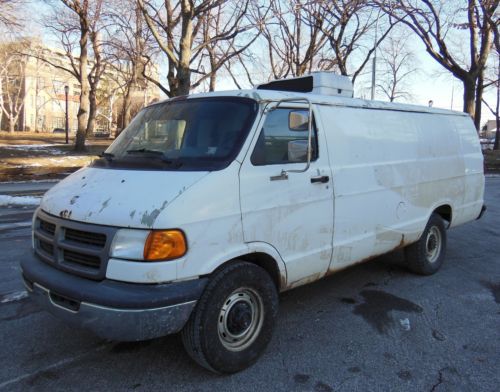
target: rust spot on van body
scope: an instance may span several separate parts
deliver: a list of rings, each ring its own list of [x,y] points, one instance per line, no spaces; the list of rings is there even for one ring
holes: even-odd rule
[[[329,276],[337,272],[339,272],[345,269],[355,265],[361,264],[376,258],[383,255],[388,254],[395,251],[403,248],[409,244],[405,242],[405,237],[402,233],[400,242],[392,249],[386,252],[376,253],[378,254],[371,255],[358,261],[352,262],[351,264],[338,267],[332,266],[334,267],[329,268],[325,276]]]
[[[405,247],[405,240],[404,242],[405,237],[404,234],[402,234],[400,243],[398,245],[395,249],[395,250],[400,249],[404,247]]]
[[[291,283],[287,286],[287,289],[290,289],[304,285],[314,282],[322,278],[323,277],[323,273],[316,273],[314,274],[298,280]]]
[[[150,213],[147,211],[144,212],[141,219],[141,223],[149,227],[152,227],[155,221],[160,214],[166,207],[169,201],[165,200],[161,206],[160,208],[157,208],[151,211]]]
[[[69,219],[71,217],[72,211],[70,210],[62,210],[59,214],[60,217],[65,219]]]
[[[107,208],[111,199],[112,198],[109,198],[103,202],[99,211],[97,212],[100,213],[106,208]]]

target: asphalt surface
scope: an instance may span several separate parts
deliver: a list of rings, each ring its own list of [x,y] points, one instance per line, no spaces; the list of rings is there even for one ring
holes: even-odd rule
[[[214,375],[195,365],[184,352],[179,335],[138,343],[106,342],[85,331],[71,328],[39,309],[27,299],[20,279],[19,260],[30,255],[30,221],[33,208],[0,208],[0,364],[0,390],[95,390],[250,391],[499,391],[500,380],[500,177],[487,178],[486,201],[489,209],[482,219],[448,231],[447,259],[441,271],[430,277],[414,276],[401,267],[403,253],[397,252],[349,269],[316,283],[284,293],[281,297],[279,319],[272,342],[259,362],[246,371],[230,376]]]

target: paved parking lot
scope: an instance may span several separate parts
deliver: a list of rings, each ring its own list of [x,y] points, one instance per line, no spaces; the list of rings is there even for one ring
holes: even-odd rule
[[[266,353],[256,365],[246,371],[230,376],[216,376],[195,365],[184,352],[178,335],[137,343],[106,342],[85,331],[70,328],[34,306],[25,296],[19,275],[19,260],[30,255],[30,238],[29,223],[32,210],[19,208],[0,209],[0,373],[0,390],[83,390],[268,391],[319,391],[497,391],[500,381],[500,177],[489,177],[487,181],[486,201],[488,210],[483,219],[449,231],[447,258],[442,270],[432,277],[414,276],[399,266],[403,258],[400,251],[337,274],[319,282],[282,294],[279,319],[274,337]]]

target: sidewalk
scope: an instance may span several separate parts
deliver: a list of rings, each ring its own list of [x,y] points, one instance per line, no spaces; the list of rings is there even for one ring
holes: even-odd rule
[[[52,181],[40,181],[18,182],[6,182],[4,183],[0,182],[0,195],[18,196],[33,195],[41,195],[44,193],[58,182],[56,179]]]

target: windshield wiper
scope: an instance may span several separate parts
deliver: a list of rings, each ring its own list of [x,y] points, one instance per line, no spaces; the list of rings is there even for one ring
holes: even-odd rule
[[[168,159],[162,151],[143,148],[139,148],[141,149],[134,149],[125,151],[129,154],[142,154],[140,153],[150,154],[155,157],[159,158],[163,162],[176,168],[180,168],[183,164],[177,159]]]
[[[104,158],[109,161],[110,161],[116,156],[113,153],[103,152],[100,155],[100,157]]]
[[[164,156],[164,154],[162,151],[149,149],[143,148],[139,148],[141,149],[135,149],[127,150],[126,152],[129,154],[143,153],[159,155]]]

